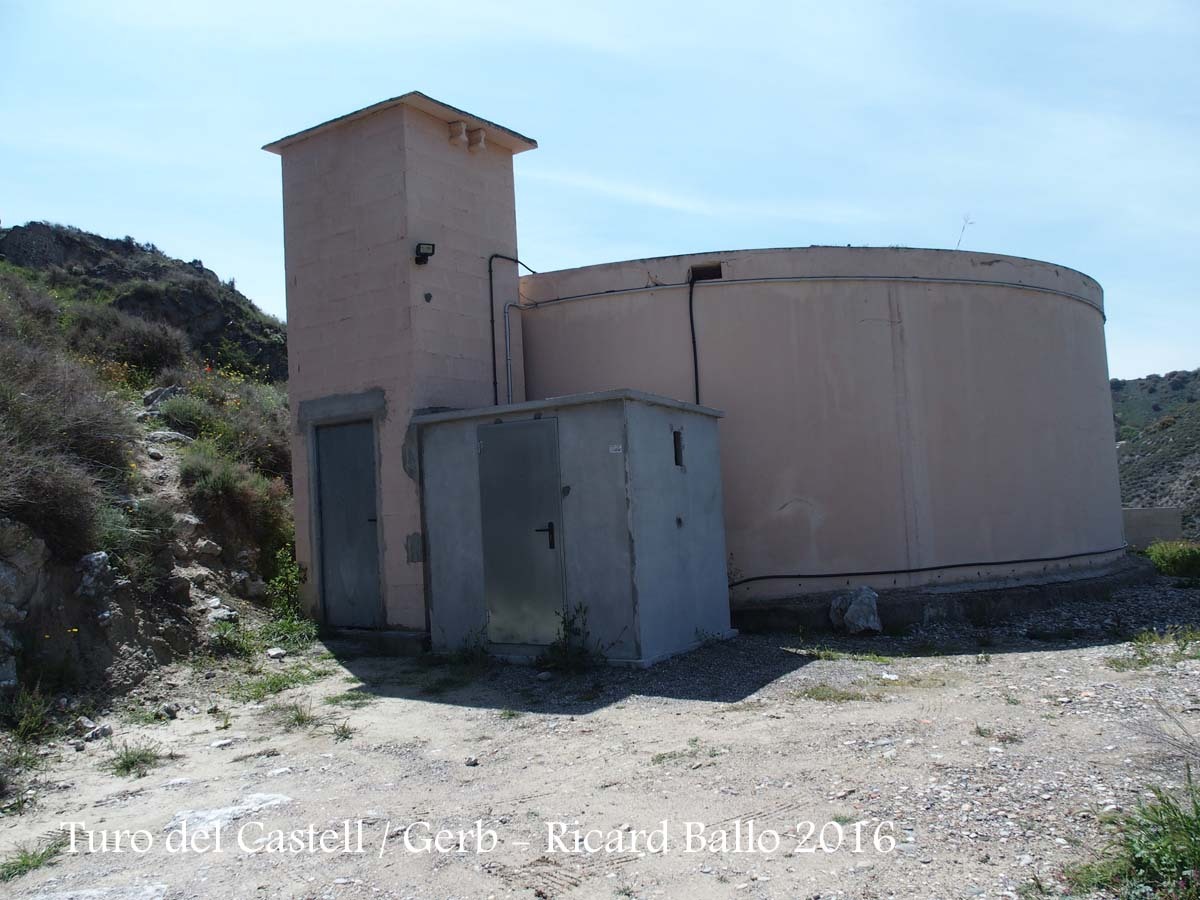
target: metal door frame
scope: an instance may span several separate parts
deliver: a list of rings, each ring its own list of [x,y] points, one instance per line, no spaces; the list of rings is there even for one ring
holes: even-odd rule
[[[569,609],[567,586],[567,569],[565,551],[566,530],[562,510],[562,488],[561,443],[558,416],[544,417],[538,414],[532,417],[512,419],[501,421],[481,421],[475,427],[475,437],[478,442],[480,430],[484,427],[515,425],[536,422],[550,422],[554,427],[555,468],[557,519],[560,527],[556,542],[555,552],[558,558],[560,597],[561,604],[558,613],[560,617],[560,630]],[[490,625],[491,612],[486,591],[486,574],[481,570],[485,636]],[[489,637],[489,644],[502,647],[531,646],[550,646],[548,645],[492,642]],[[482,515],[482,480],[479,484]],[[483,531],[481,522],[480,536],[482,549]],[[478,480],[478,462],[476,469]]]
[[[381,421],[387,413],[382,388],[356,394],[338,395],[301,402],[298,414],[298,425],[303,429],[308,460],[307,470],[310,552],[309,577],[316,588],[317,618],[322,624],[328,624],[325,593],[324,574],[322,570],[323,541],[319,483],[320,467],[316,432],[319,427],[343,425],[365,422],[370,424],[372,429],[375,476],[375,507],[377,554],[377,578],[379,603],[375,628],[387,627],[387,606],[385,570],[385,548],[381,505],[382,475]]]

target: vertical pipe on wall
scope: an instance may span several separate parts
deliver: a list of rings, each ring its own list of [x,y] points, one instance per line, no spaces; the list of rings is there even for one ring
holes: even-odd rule
[[[524,267],[532,274],[537,274],[533,269],[515,257],[499,253],[492,253],[488,259],[488,288],[491,358],[493,394],[493,405],[499,405],[498,382],[498,367],[496,359],[495,315],[494,304],[494,273],[493,264],[496,259],[502,259]],[[507,327],[508,318],[506,308],[505,312],[506,334],[506,346],[509,342]],[[510,396],[511,400],[511,366],[510,368]]]
[[[504,305],[503,315],[506,373],[506,403],[510,405],[513,401],[512,366],[511,331],[509,314],[511,308],[520,308],[519,302],[509,302]]]
[[[692,351],[694,391],[694,401],[696,405],[700,405],[700,393],[698,359],[698,351],[694,310],[694,294],[695,278],[693,272],[689,270],[687,283],[688,289],[688,310]]]

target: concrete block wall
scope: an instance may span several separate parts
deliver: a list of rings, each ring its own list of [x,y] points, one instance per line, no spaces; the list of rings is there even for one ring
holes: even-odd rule
[[[492,403],[491,343],[489,334],[487,258],[494,254],[517,256],[514,182],[511,152],[495,147],[476,153],[447,145],[447,123],[419,110],[406,109],[406,151],[408,227],[413,241],[435,242],[438,251],[428,265],[413,268],[410,286],[410,302],[414,337],[413,389],[421,407],[478,407]],[[495,260],[496,345],[497,370],[502,380],[504,367],[502,321],[503,303],[516,300],[518,283],[512,262]]]
[[[409,553],[405,541],[421,531],[418,485],[402,463],[410,420],[417,409],[490,405],[493,393],[489,329],[487,262],[492,253],[517,256],[512,164],[513,151],[537,146],[529,141],[487,142],[486,150],[474,152],[449,140],[449,122],[466,115],[415,93],[296,134],[266,147],[282,156],[290,401],[293,417],[292,447],[298,560],[313,573],[318,537],[311,510],[314,474],[309,456],[310,424],[301,424],[297,416],[303,402],[382,389],[387,410],[377,421],[380,575],[385,621],[389,627],[425,629],[422,555]],[[517,274],[511,263],[496,262],[495,296],[498,372],[503,376],[502,304],[517,297]],[[304,604],[320,618],[319,580],[311,577],[305,587]],[[423,267],[413,261],[416,242],[435,242],[435,256]]]
[[[1122,509],[1123,523],[1126,540],[1130,547],[1137,549],[1144,549],[1157,541],[1181,540],[1183,535],[1182,522],[1183,509],[1179,507],[1163,507],[1159,508],[1141,507],[1132,507]]]

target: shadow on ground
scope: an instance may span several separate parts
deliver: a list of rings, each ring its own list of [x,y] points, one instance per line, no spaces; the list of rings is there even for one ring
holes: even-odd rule
[[[327,641],[327,647],[348,671],[363,681],[360,690],[379,697],[397,697],[466,706],[568,715],[582,714],[619,703],[632,696],[651,696],[729,704],[741,702],[767,685],[816,659],[800,650],[798,641],[784,636],[756,635],[716,642],[648,669],[597,666],[575,673],[539,671],[536,667],[500,663],[477,659],[462,660],[425,654],[418,657],[363,655],[360,647],[337,641]]]
[[[363,684],[352,689],[373,696],[402,698],[471,707],[578,716],[635,697],[655,697],[735,704],[746,700],[771,683],[819,659],[855,659],[885,667],[900,659],[918,657],[973,657],[1122,644],[1140,633],[1200,626],[1200,589],[1163,578],[1153,583],[1116,590],[1110,596],[1062,603],[985,626],[953,622],[913,627],[907,634],[851,637],[822,633],[804,635],[798,632],[750,634],[712,644],[645,670],[598,666],[579,673],[541,672],[535,667],[504,664],[481,659],[371,655],[352,642],[328,640],[328,650]]]

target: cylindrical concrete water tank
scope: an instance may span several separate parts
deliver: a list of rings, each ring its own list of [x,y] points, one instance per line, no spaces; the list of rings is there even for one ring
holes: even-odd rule
[[[1085,569],[1118,556],[1124,546],[1106,358],[1101,287],[1080,272],[1048,263],[983,253],[908,249],[816,247],[711,253],[622,262],[524,277],[521,321],[526,398],[629,387],[725,410],[720,429],[730,581],[741,596],[774,596],[866,583],[881,588]]]

